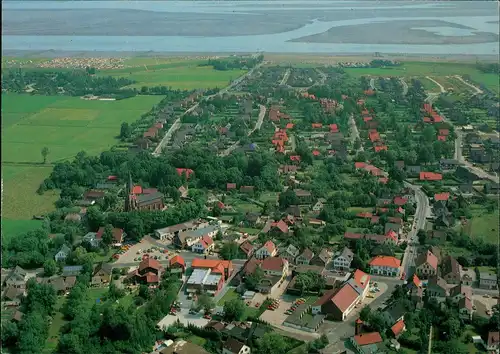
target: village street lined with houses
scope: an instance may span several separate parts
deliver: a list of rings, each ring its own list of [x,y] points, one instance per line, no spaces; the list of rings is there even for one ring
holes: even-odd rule
[[[458,354],[497,350],[500,342],[495,322],[499,315],[495,239],[499,229],[493,222],[498,216],[498,162],[493,154],[500,144],[498,136],[488,131],[477,134],[459,119],[446,99],[456,99],[432,76],[395,78],[376,74],[352,76],[347,68],[360,69],[402,68],[407,64],[379,58],[362,64],[350,63],[319,67],[279,66],[260,55],[213,58],[202,64],[223,71],[240,69],[246,72],[223,90],[208,94],[198,90],[179,93],[179,102],[161,101],[131,135],[123,124],[122,145],[129,144],[129,150],[113,149],[95,157],[80,153],[73,162],[58,163],[39,191],[60,190],[58,209],[44,218],[48,228],[27,232],[24,241],[13,241],[5,247],[6,268],[2,269],[2,305],[7,314],[1,318],[12,330],[4,339],[7,346],[16,347],[28,318],[50,318],[42,345],[47,352],[76,353],[88,343],[91,353],[105,343],[115,353],[137,339],[131,351],[158,354],[188,353],[259,354],[442,352]],[[471,85],[463,104],[468,107],[489,93]],[[427,92],[423,80],[441,87],[440,93]],[[48,300],[42,304],[31,294],[43,294]],[[35,312],[36,306],[43,308],[43,317]]]

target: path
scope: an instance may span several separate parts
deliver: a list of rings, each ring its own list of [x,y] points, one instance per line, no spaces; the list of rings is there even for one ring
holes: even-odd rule
[[[403,79],[405,78],[400,78],[400,81],[403,87],[403,96],[406,96],[408,91],[408,86],[405,80]]]
[[[431,324],[430,329],[429,336],[428,353],[429,354],[431,354],[432,342],[432,332],[433,328]]]
[[[432,78],[428,76],[426,76],[426,78],[436,84],[439,88],[441,93],[445,93],[446,91],[444,87],[438,82]]]
[[[185,115],[191,112],[198,107],[203,100],[207,100],[213,97],[227,93],[231,88],[239,84],[247,77],[251,75],[254,71],[262,66],[265,63],[263,62],[257,65],[249,71],[232,82],[228,86],[216,93],[205,97],[178,117],[174,122],[163,138],[155,149],[153,153],[154,156],[159,156],[164,147],[170,140],[172,136],[179,128],[181,124],[181,118]]]
[[[481,94],[484,92],[481,90],[477,87],[471,84],[464,80],[461,76],[457,75],[454,76],[454,77],[463,83],[471,88],[476,91],[474,95],[477,94]]]
[[[375,90],[375,79],[373,78],[371,78],[369,82],[369,84],[372,90]]]
[[[290,73],[290,69],[287,69],[285,72],[285,73],[280,83],[280,85],[285,85],[289,77]]]
[[[265,106],[259,104],[260,110],[259,114],[258,119],[253,129],[248,132],[246,136],[250,136],[254,131],[259,130],[261,126],[267,110]],[[240,142],[238,141],[232,145],[228,148],[219,154],[219,156],[227,156],[239,146]]]
[[[349,119],[349,123],[351,131],[351,142],[354,146],[354,142],[358,139],[360,138],[359,132],[353,115],[351,114],[350,118]],[[364,151],[364,148],[362,143],[361,143],[359,148],[358,151]]]

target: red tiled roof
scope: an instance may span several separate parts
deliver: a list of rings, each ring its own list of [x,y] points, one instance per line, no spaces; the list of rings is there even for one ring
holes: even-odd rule
[[[438,180],[442,180],[442,175],[438,173],[430,172],[420,172],[419,179],[422,180],[429,180],[433,181]]]
[[[399,268],[401,264],[400,260],[394,257],[390,256],[374,256],[369,263],[370,266],[384,266],[394,268]]]
[[[271,241],[270,240],[266,242],[263,247],[265,247],[269,252],[270,253],[272,254],[276,249],[276,248],[275,244]]]
[[[286,125],[286,129],[292,129],[294,126],[294,124],[292,123],[287,123]]]
[[[322,124],[320,123],[312,123],[312,128],[322,128]]]
[[[313,150],[312,153],[314,156],[319,156],[321,154],[319,150]]]
[[[288,233],[289,229],[287,224],[282,220],[281,220],[277,222],[273,222],[271,225],[271,227],[275,227],[279,229],[280,231],[284,233]]]
[[[112,231],[113,237],[114,241],[118,243],[122,242],[123,238],[123,230],[119,228],[113,228]],[[96,239],[101,240],[104,233],[105,228],[101,226],[96,234]]]
[[[356,216],[362,218],[371,218],[373,216],[371,212],[359,212],[361,213],[357,213]]]
[[[408,199],[403,197],[397,196],[394,199],[394,204],[398,205],[399,206],[405,205],[407,203]]]
[[[158,275],[155,274],[151,272],[147,272],[145,276],[147,284],[148,283],[158,283]]]
[[[398,236],[396,232],[391,229],[389,229],[385,235],[386,236],[389,238],[393,239],[397,244],[398,238]]]
[[[333,297],[331,300],[338,309],[343,313],[358,299],[359,295],[351,285],[346,283]]]
[[[374,142],[380,140],[380,136],[378,132],[376,131],[374,131],[369,133],[369,138],[371,142]]]
[[[373,118],[371,116],[367,116],[363,118],[364,122],[367,122],[372,120]]]
[[[112,181],[114,181],[118,179],[118,177],[113,175],[111,175],[107,177],[107,180]]]
[[[333,290],[326,291],[323,296],[318,299],[317,300],[312,306],[321,306],[328,302],[332,299],[334,295],[336,290],[335,289],[331,289]]]
[[[230,261],[222,260],[218,260],[204,259],[196,258],[192,260],[191,267],[194,268],[204,268],[217,269],[221,264],[224,269],[228,269],[232,268],[232,262]]]
[[[364,93],[365,95],[370,96],[374,94],[376,92],[370,89],[367,90],[365,90]]]
[[[195,173],[194,172],[192,169],[182,168],[176,168],[177,173],[179,176],[183,176],[181,175],[185,174],[187,179],[189,179],[191,174]]]
[[[150,268],[158,270],[163,268],[160,263],[156,260],[148,256],[145,256],[143,260],[140,262],[138,270],[141,271],[145,269]]]
[[[331,124],[329,125],[330,129],[330,132],[338,132],[338,128],[337,124]]]
[[[439,135],[445,136],[449,135],[449,130],[447,129],[439,129]]]
[[[380,182],[378,183],[387,184],[389,180],[387,177],[380,177],[378,181]]]
[[[226,186],[227,190],[236,189],[237,185],[236,187],[236,183],[227,183]]]
[[[427,262],[433,269],[437,269],[438,265],[438,258],[430,251],[425,252],[427,253],[422,254],[418,257],[416,261],[416,265],[417,267]]]
[[[355,168],[357,169],[364,168],[368,165],[364,162],[355,162]]]
[[[385,145],[381,145],[377,146],[374,146],[374,148],[375,152],[386,151],[388,150],[388,147]]]
[[[132,194],[142,194],[142,186],[138,185],[134,185],[136,186],[133,186],[132,190]]]
[[[363,238],[363,234],[360,233],[346,232],[345,231],[344,238],[349,239],[359,239]]]
[[[434,195],[434,200],[437,201],[447,201],[449,199],[450,193],[446,192],[442,192],[444,193],[439,193]]]
[[[437,135],[437,140],[440,141],[446,141],[446,136],[439,135],[438,137]]]
[[[254,257],[253,257],[247,261],[244,266],[243,269],[244,274],[248,275],[253,273],[255,270],[262,262]]]
[[[274,271],[282,271],[287,261],[284,259],[280,257],[268,257],[262,261],[261,267],[263,270]]]
[[[169,263],[170,267],[171,267],[176,264],[178,264],[184,267],[186,266],[185,263],[184,259],[179,255],[177,255],[173,257],[169,260]]]
[[[412,280],[412,282],[415,286],[420,287],[422,286],[422,282],[421,281],[416,274],[414,274]]]
[[[240,248],[247,256],[253,251],[254,247],[249,241],[244,241],[240,246]]]
[[[397,322],[391,327],[391,330],[395,336],[397,336],[401,334],[404,330],[405,329],[405,325],[404,320],[401,320]]]
[[[296,161],[300,162],[301,160],[301,159],[300,155],[291,155],[290,158],[291,161]]]
[[[370,333],[365,333],[357,335],[354,336],[354,340],[357,344],[358,346],[362,346],[372,344],[376,344],[382,342],[382,338],[379,332],[372,332]]]
[[[369,283],[371,277],[369,275],[362,271],[358,269],[354,272],[353,277],[353,278],[358,285],[359,286],[364,289]]]
[[[205,235],[205,237],[204,235],[200,241],[199,241],[203,247],[205,249],[211,246],[214,242],[209,236]]]

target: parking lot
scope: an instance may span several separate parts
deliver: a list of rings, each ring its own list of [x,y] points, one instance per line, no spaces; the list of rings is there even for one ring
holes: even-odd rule
[[[161,320],[158,323],[159,328],[166,328],[173,324],[178,320],[183,324],[187,326],[188,323],[191,323],[199,327],[204,327],[210,320],[203,318],[202,314],[189,314],[189,309],[182,308],[176,315],[172,315],[168,314]]]
[[[288,315],[284,314],[293,304],[296,299],[301,298],[298,296],[283,295],[281,299],[280,303],[277,309],[273,310],[266,310],[260,317],[260,319],[269,323],[272,325],[281,325],[284,321]]]
[[[132,263],[135,262],[139,263],[142,258],[142,255],[146,253],[153,257],[158,257],[159,260],[163,260],[169,258],[172,253],[167,244],[161,243],[157,240],[149,236],[145,236],[140,242],[132,245],[127,252],[123,253],[115,263],[118,268],[122,264]],[[168,250],[168,254],[164,253],[164,250]]]

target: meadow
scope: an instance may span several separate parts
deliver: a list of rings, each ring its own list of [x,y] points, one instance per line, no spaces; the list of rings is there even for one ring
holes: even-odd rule
[[[228,85],[231,80],[234,80],[245,73],[245,70],[234,70],[222,71],[216,70],[209,66],[198,66],[202,63],[206,63],[206,60],[173,60],[167,63],[155,64],[146,64],[145,60],[135,59],[135,61],[128,64],[136,67],[98,71],[98,75],[102,76],[123,77],[137,82],[129,87],[141,89],[140,88],[144,86],[148,87],[157,86],[166,86],[175,89],[195,89],[222,88]]]
[[[469,75],[474,82],[484,85],[497,94],[500,93],[499,84],[499,75],[483,73],[476,68],[475,64],[465,63],[428,62],[403,62],[403,65],[397,67],[377,68],[346,68],[345,71],[351,75],[357,77],[365,76],[400,77],[420,77],[424,76],[438,77],[456,75]]]
[[[35,96],[12,94],[2,94],[2,158],[3,200],[3,220],[30,220],[32,216],[45,213],[54,209],[54,203],[58,198],[55,192],[48,192],[41,196],[35,193],[41,182],[48,177],[52,169],[53,163],[71,158],[83,150],[90,154],[97,154],[109,148],[118,142],[117,137],[122,122],[134,122],[161,100],[162,96],[139,96],[119,101],[88,101],[75,97],[51,96]],[[24,231],[21,222],[15,222],[8,232],[12,235],[17,227],[20,232]],[[47,164],[44,165],[41,151],[46,146],[49,150]]]

